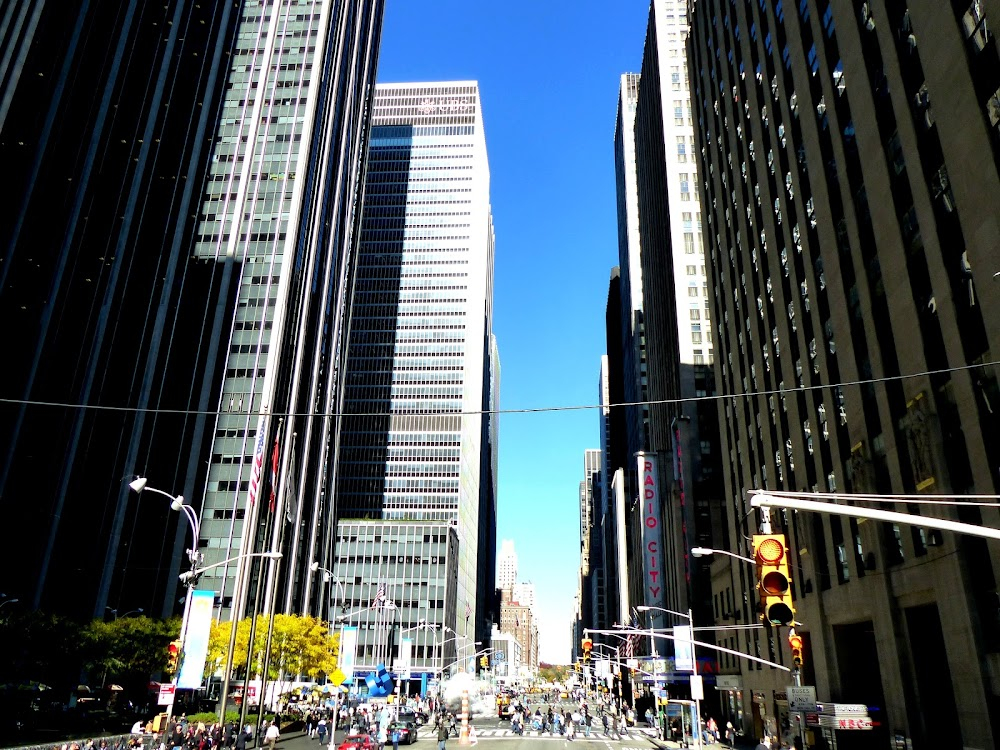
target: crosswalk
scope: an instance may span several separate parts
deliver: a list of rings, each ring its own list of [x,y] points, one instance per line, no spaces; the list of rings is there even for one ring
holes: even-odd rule
[[[601,732],[592,732],[589,738],[583,732],[578,732],[575,736],[574,742],[600,742],[615,743],[617,750],[650,750],[648,745],[636,747],[624,746],[618,743],[641,741],[645,739],[647,735],[646,730],[631,730],[629,734],[621,737],[614,735],[605,735]],[[506,728],[491,729],[487,728],[476,728],[476,739],[494,739],[515,738],[519,736],[513,730]],[[526,730],[519,737],[524,738],[535,738],[545,740],[567,741],[565,735],[554,734],[533,730]],[[655,732],[649,731],[647,736],[655,736]]]

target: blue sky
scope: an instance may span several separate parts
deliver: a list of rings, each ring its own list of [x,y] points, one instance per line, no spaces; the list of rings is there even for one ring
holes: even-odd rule
[[[618,262],[613,139],[620,73],[639,71],[649,4],[635,0],[612,3],[605,0],[508,0],[498,3],[463,0],[387,0],[378,73],[379,82],[478,80],[480,85],[491,174],[491,193],[496,230],[495,327],[501,358],[501,407],[507,409],[596,403],[599,359],[605,351],[604,317],[610,268]],[[579,483],[583,477],[583,450],[599,447],[598,412],[589,410],[501,417],[498,539],[514,539],[519,558],[519,577],[536,583],[542,660],[559,663],[569,661],[570,628],[579,562]]]

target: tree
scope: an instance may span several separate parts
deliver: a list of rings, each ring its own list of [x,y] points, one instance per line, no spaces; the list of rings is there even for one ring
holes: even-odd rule
[[[568,677],[570,670],[569,666],[561,665],[553,665],[542,662],[539,666],[539,677],[546,682],[553,683],[563,683]]]
[[[303,674],[315,678],[321,674],[330,674],[336,669],[339,650],[339,636],[330,634],[327,625],[322,620],[309,616],[275,614],[268,672],[268,680],[277,680],[282,675],[294,675]],[[250,617],[240,621],[237,626],[233,663],[235,668],[242,671],[248,668],[251,674],[259,675],[263,668],[263,656],[267,640],[268,620],[267,616],[258,616],[256,625],[252,653],[249,647]],[[224,666],[229,646],[231,622],[213,623],[206,662],[206,674],[213,674]]]
[[[95,620],[80,631],[81,651],[83,665],[90,673],[93,681],[100,679],[102,685],[112,682],[125,682],[137,687],[145,687],[151,675],[164,669],[167,661],[168,644],[180,635],[180,619],[160,620],[143,616],[122,618],[111,621]]]

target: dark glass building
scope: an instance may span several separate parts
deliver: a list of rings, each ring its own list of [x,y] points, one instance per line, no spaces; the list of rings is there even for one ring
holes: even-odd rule
[[[377,85],[345,378],[346,384],[338,468],[340,479],[335,510],[341,526],[357,520],[441,522],[455,529],[458,547],[449,597],[428,594],[428,567],[419,564],[375,574],[376,568],[365,567],[364,588],[386,583],[388,598],[401,603],[401,622],[425,621],[451,628],[457,635],[486,642],[499,611],[495,600],[497,444],[500,365],[492,324],[494,242],[487,153],[478,83],[460,82],[381,84]],[[429,600],[446,603],[427,612]]]
[[[846,502],[1000,528],[997,508],[953,504],[952,496],[996,495],[1000,482],[1000,416],[995,353],[1000,345],[997,230],[1000,225],[1000,57],[988,22],[1000,19],[995,1],[700,0],[692,6],[689,52],[716,350],[715,371],[721,402],[727,523],[733,551],[745,555],[760,518],[749,506],[747,491],[802,492],[836,500],[840,492],[864,496]],[[827,726],[811,730],[854,747],[886,747],[898,736],[915,748],[950,746],[996,748],[1000,737],[1000,610],[997,605],[1000,549],[995,542],[929,528],[802,512],[772,512],[774,528],[790,537],[798,627],[806,642],[803,684],[816,686],[819,700],[866,705],[875,726],[871,732],[840,732]],[[724,658],[719,669],[727,674],[723,711],[751,733],[789,734],[786,673]],[[753,570],[726,557],[712,567],[718,624],[756,623]],[[785,632],[755,630],[736,635],[738,649],[788,665]]]
[[[350,266],[353,207],[358,200],[382,9],[381,1],[341,3],[334,10],[322,2],[152,3],[96,1],[70,9],[39,1],[11,5],[3,14],[0,145],[7,172],[8,209],[0,217],[0,313],[10,332],[0,408],[0,496],[12,527],[9,558],[19,561],[0,572],[0,589],[36,607],[85,617],[120,608],[173,613],[182,549],[191,545],[190,530],[162,495],[129,493],[128,482],[138,473],[169,494],[183,494],[202,514],[201,550],[207,564],[239,552],[255,438],[265,412],[323,410],[338,403],[336,383],[308,391],[296,372],[334,367]],[[298,430],[303,514],[321,502],[332,473],[321,472],[330,433],[285,419],[281,446]],[[268,453],[278,434],[278,420],[265,424]],[[220,588],[222,606],[228,606],[232,592],[231,572]],[[301,525],[310,534],[331,536],[331,527]],[[301,571],[310,558],[285,556]]]

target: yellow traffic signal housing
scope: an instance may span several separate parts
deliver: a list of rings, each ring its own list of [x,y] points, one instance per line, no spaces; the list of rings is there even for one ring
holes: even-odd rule
[[[791,652],[792,662],[793,666],[797,668],[802,668],[804,661],[803,651],[804,645],[804,640],[801,635],[796,634],[794,628],[789,630],[788,641]]]
[[[757,583],[762,619],[770,624],[790,626],[794,621],[794,608],[791,594],[788,553],[784,534],[766,534],[753,536],[753,548],[757,574]]]
[[[178,670],[181,645],[181,640],[174,640],[168,646],[168,658],[166,671],[174,675]]]
[[[480,660],[480,664],[483,669],[488,668],[488,657],[484,655],[485,656],[481,656]]]
[[[586,637],[581,640],[581,648],[584,661],[589,660],[592,648],[593,648],[593,642],[591,638]]]

